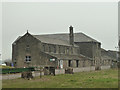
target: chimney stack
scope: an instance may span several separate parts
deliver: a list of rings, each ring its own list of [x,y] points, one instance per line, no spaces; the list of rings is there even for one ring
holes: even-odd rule
[[[70,45],[74,45],[74,40],[73,27],[71,25],[69,28],[69,33],[70,31],[69,35],[69,39]]]

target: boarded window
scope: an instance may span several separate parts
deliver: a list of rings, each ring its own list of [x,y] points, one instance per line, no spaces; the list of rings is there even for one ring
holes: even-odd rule
[[[29,52],[30,50],[30,46],[28,45],[26,45],[26,52]]]

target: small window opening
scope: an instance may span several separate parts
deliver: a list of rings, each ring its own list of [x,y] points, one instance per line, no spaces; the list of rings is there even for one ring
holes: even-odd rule
[[[26,56],[26,60],[25,58],[26,62],[30,62],[31,60],[31,56]]]

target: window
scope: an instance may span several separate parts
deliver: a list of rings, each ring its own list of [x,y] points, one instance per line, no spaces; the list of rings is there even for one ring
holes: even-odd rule
[[[71,67],[71,60],[68,60],[68,67]]]
[[[26,62],[30,62],[31,60],[31,56],[26,56],[26,60],[25,58]]]
[[[60,49],[61,49],[59,45],[59,54],[60,52],[61,54],[61,50]]]
[[[45,51],[45,45],[43,45],[43,51]]]
[[[28,44],[26,47],[26,51],[29,52],[30,50],[30,48]]]
[[[67,50],[67,55],[69,52],[69,48],[67,48],[66,52]]]
[[[76,60],[76,66],[77,68],[79,64],[79,60]]]
[[[56,53],[56,47],[54,45],[54,53]]]
[[[51,47],[49,45],[49,52],[51,52]]]
[[[26,46],[29,48],[29,45]]]
[[[65,53],[65,47],[63,47],[63,53]]]
[[[71,46],[71,54],[73,54],[73,48]]]

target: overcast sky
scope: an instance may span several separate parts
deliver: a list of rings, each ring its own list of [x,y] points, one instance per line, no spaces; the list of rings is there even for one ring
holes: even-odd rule
[[[74,28],[74,32],[82,32],[101,42],[102,43],[102,47],[106,49],[114,50],[117,45],[118,39],[118,11],[117,2],[97,2],[99,3],[92,2],[88,2],[82,3],[84,2],[80,2],[72,3],[74,2],[68,3],[70,2],[64,3],[66,2],[60,3],[51,2],[49,3],[41,3],[43,2],[35,3],[26,2],[22,3],[15,3],[11,2],[13,3],[3,3],[2,10],[3,10],[2,15],[2,22],[3,26],[2,37],[2,46],[3,44],[2,50],[2,54],[3,60],[6,59],[11,58],[12,54],[12,44],[17,37],[25,34],[27,30],[28,29],[31,34],[44,34],[63,33],[67,33],[69,32],[68,27],[72,24]]]

